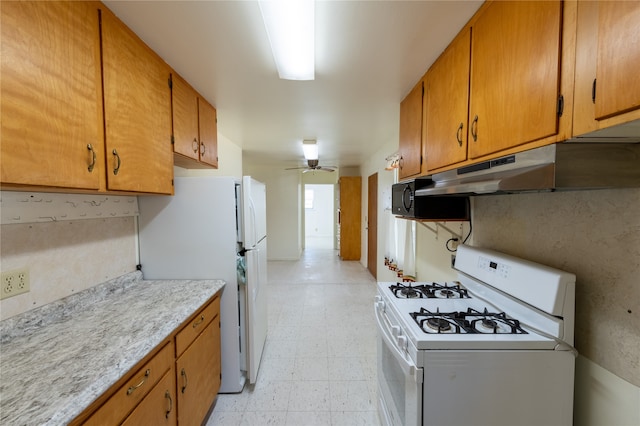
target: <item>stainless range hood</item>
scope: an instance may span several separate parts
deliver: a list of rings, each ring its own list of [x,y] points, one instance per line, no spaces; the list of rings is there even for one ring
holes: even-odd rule
[[[433,175],[431,184],[416,191],[414,196],[449,195],[472,195],[529,192],[633,187],[640,187],[640,143],[558,143]]]

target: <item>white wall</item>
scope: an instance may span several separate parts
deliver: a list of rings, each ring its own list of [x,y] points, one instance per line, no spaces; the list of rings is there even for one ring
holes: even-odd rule
[[[312,207],[305,209],[305,237],[332,237],[334,232],[334,218],[333,214],[334,204],[334,185],[326,184],[321,185],[315,184],[304,184],[304,190],[313,192],[313,200]]]

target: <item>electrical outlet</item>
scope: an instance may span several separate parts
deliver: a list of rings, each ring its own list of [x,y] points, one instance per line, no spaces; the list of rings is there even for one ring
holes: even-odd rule
[[[29,272],[27,268],[17,269],[1,273],[1,278],[0,299],[8,298],[20,294],[25,293],[30,291]]]

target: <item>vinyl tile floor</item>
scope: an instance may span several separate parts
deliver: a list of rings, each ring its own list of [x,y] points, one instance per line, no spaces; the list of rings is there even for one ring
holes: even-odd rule
[[[376,288],[375,279],[358,261],[341,261],[335,249],[306,249],[299,261],[273,261],[268,263],[268,289],[269,293],[268,316],[269,325],[267,339],[256,385],[246,385],[241,394],[220,394],[206,426],[257,426],[261,425],[324,426],[379,426],[377,411],[376,352],[376,332],[373,304]]]

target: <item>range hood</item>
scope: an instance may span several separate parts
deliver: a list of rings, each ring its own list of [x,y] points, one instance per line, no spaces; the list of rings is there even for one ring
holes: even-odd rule
[[[415,196],[448,195],[472,195],[529,192],[636,187],[640,187],[640,143],[558,143],[433,175],[431,183],[415,191]]]

